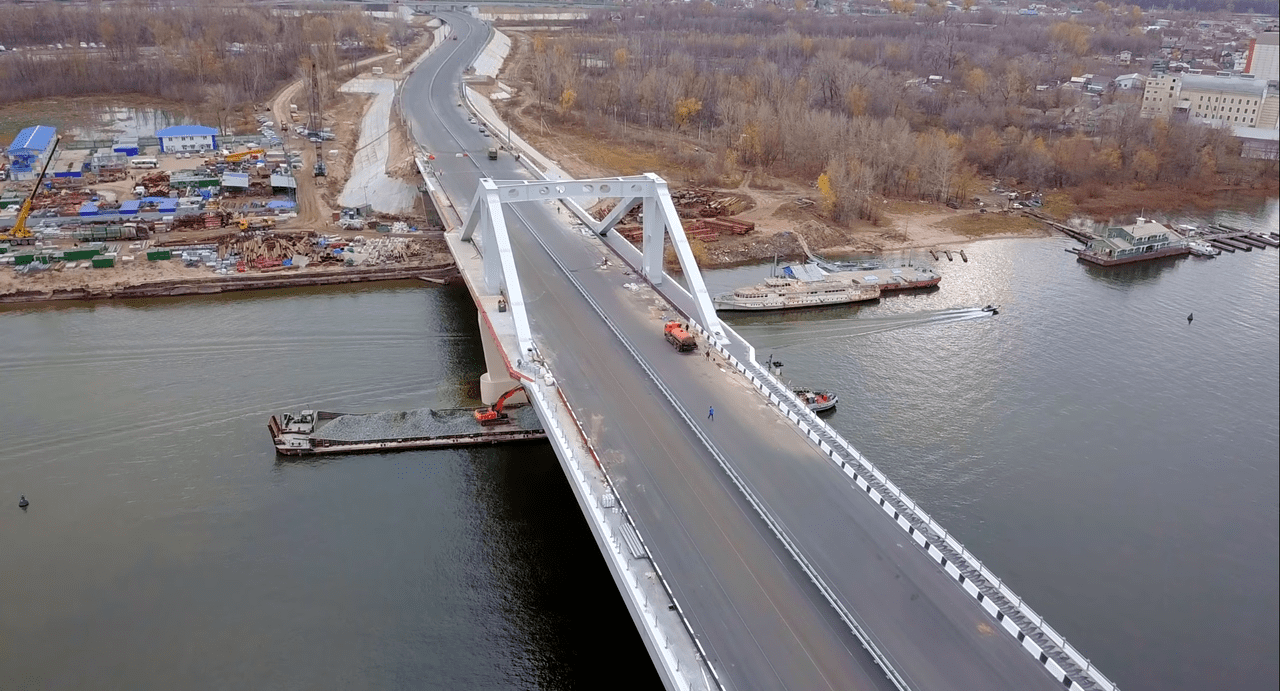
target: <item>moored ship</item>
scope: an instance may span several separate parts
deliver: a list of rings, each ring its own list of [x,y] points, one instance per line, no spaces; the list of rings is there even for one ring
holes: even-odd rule
[[[828,273],[828,277],[833,280],[844,281],[852,281],[868,285],[877,285],[882,292],[932,288],[938,286],[942,277],[930,268],[919,266],[906,266],[895,268],[884,267],[873,269],[861,269]]]
[[[816,413],[825,412],[834,409],[838,403],[838,396],[827,391],[817,390],[802,387],[793,389],[793,393],[812,411]]]
[[[937,287],[942,277],[930,268],[918,266],[905,266],[896,268],[864,266],[856,269],[831,271],[818,262],[782,267],[780,276],[769,277],[764,283],[716,296],[713,301],[717,310],[734,311],[753,311],[776,310],[844,304],[878,299],[883,292]]]
[[[812,281],[794,277],[784,278],[773,277],[766,279],[764,283],[716,296],[713,300],[715,308],[722,311],[763,311],[839,305],[879,299],[880,295],[880,286],[833,280],[823,277],[818,273],[812,275]]]

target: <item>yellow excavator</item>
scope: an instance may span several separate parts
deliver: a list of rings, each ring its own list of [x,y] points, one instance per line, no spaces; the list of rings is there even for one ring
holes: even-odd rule
[[[61,138],[59,135],[54,141],[53,146],[31,192],[24,201],[13,227],[7,232],[0,235],[0,241],[7,240],[19,245],[26,245],[34,243],[33,233],[27,228],[26,222],[32,210],[33,201],[43,182],[47,169],[51,163]]]

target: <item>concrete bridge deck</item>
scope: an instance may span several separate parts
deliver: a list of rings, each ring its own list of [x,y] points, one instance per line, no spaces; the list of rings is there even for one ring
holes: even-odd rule
[[[706,688],[886,689],[895,687],[852,630],[858,628],[896,674],[899,687],[917,689],[1053,689],[1065,686],[901,527],[871,495],[830,460],[830,443],[808,436],[757,390],[752,378],[725,361],[676,353],[661,337],[661,320],[674,309],[650,288],[624,289],[639,280],[601,241],[571,229],[559,204],[525,203],[508,206],[506,218],[536,343],[585,439],[650,552],[716,676]],[[443,13],[460,39],[443,45],[405,82],[402,101],[419,144],[435,156],[433,181],[463,219],[480,177],[519,179],[530,175],[507,154],[492,162],[484,153],[494,140],[480,136],[459,104],[458,79],[486,43],[489,29],[466,14]],[[469,282],[494,345],[518,353],[510,328],[500,324],[497,295],[487,294],[474,272]],[[465,273],[480,270],[475,250],[450,233],[449,241]],[[735,362],[742,362],[749,345],[730,343]],[[528,378],[541,395],[553,392],[535,375]],[[665,660],[649,636],[650,648],[661,670]],[[716,406],[716,420],[705,419],[708,405]]]

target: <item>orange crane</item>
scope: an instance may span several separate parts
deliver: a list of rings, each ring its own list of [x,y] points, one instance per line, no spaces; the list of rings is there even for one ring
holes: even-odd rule
[[[34,199],[45,177],[48,168],[52,161],[61,138],[59,135],[54,141],[53,146],[32,191],[25,200],[16,219],[15,224],[9,232],[0,235],[0,240],[12,240],[17,244],[30,244],[34,242],[32,233],[26,226],[26,222],[31,212]]]
[[[511,396],[523,391],[523,386],[516,386],[516,387],[504,393],[491,407],[478,409],[473,412],[476,421],[483,426],[490,426],[504,423],[508,421],[509,417],[503,410],[504,404]]]

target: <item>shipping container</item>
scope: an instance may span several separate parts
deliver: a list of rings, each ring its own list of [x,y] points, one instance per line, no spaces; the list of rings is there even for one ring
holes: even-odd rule
[[[115,259],[112,257],[94,257],[92,260],[92,264],[93,268],[113,268]]]
[[[147,258],[149,261],[168,260],[172,258],[171,251],[167,250],[151,250],[147,252]]]

